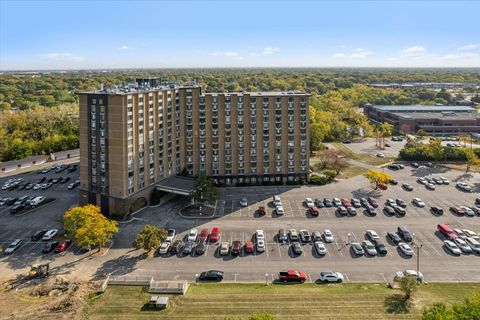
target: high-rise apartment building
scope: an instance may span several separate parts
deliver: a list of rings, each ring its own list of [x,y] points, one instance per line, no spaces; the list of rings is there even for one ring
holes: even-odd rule
[[[303,181],[308,180],[309,160],[309,135],[308,94],[293,92],[261,92],[203,93],[200,86],[193,84],[180,85],[174,84],[162,85],[157,81],[138,79],[138,85],[119,88],[79,93],[80,109],[80,202],[100,205],[104,213],[122,216],[147,203],[151,192],[156,184],[169,177],[180,174],[194,177],[202,171],[220,184],[230,185],[241,184],[257,184],[266,181],[274,182]]]

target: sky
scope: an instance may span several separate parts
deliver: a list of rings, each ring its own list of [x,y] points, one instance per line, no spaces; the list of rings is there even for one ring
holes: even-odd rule
[[[224,1],[18,1],[0,0],[0,70],[144,68],[243,67],[480,67],[480,26],[479,22],[480,1]]]

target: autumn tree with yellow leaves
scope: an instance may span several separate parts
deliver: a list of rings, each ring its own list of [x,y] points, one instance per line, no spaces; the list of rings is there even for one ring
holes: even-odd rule
[[[75,241],[78,246],[90,246],[98,245],[99,249],[110,241],[113,235],[119,231],[117,222],[109,219],[104,216],[98,206],[92,205],[86,205],[84,206],[74,207],[65,212],[63,219],[64,227],[67,232],[72,235]]]
[[[379,171],[370,169],[364,175],[364,177],[370,181],[371,183],[375,185],[375,190],[377,190],[381,184],[388,184],[393,178],[392,176],[384,172]]]

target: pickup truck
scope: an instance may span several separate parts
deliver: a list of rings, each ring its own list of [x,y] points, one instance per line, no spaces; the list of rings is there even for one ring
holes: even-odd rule
[[[279,272],[279,281],[286,283],[289,282],[301,282],[301,283],[305,282],[306,278],[306,273],[304,272],[300,272],[296,270],[291,269],[286,272]]]

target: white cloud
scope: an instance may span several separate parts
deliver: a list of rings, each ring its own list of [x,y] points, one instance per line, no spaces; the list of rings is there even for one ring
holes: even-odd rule
[[[131,48],[126,45],[124,45],[120,47],[119,50],[130,50]]]
[[[281,50],[277,47],[274,47],[268,46],[264,48],[259,52],[254,52],[250,53],[250,56],[256,56],[271,55],[280,51]]]
[[[470,52],[465,52],[467,53],[454,53],[446,55],[440,58],[443,60],[455,60],[468,58],[477,57],[479,56],[479,54]]]
[[[46,59],[50,60],[59,61],[69,61],[80,62],[85,60],[85,57],[77,55],[70,53],[48,53],[41,55],[41,56]]]
[[[476,44],[470,44],[468,45],[462,46],[457,48],[456,51],[461,52],[465,51],[469,51],[477,48],[480,47],[480,45]]]
[[[233,60],[239,60],[237,61],[242,60],[246,59],[242,56],[237,56],[233,58],[235,59]]]
[[[335,58],[343,58],[358,59],[362,59],[374,54],[374,52],[361,48],[356,48],[354,51],[354,52],[346,54],[347,53],[336,53],[332,56]]]
[[[400,56],[403,57],[409,57],[422,56],[428,51],[422,46],[414,46],[401,50],[400,52]]]
[[[227,51],[225,52],[213,52],[209,55],[216,56],[221,56],[230,57],[234,57],[238,56],[238,53],[237,52]]]

